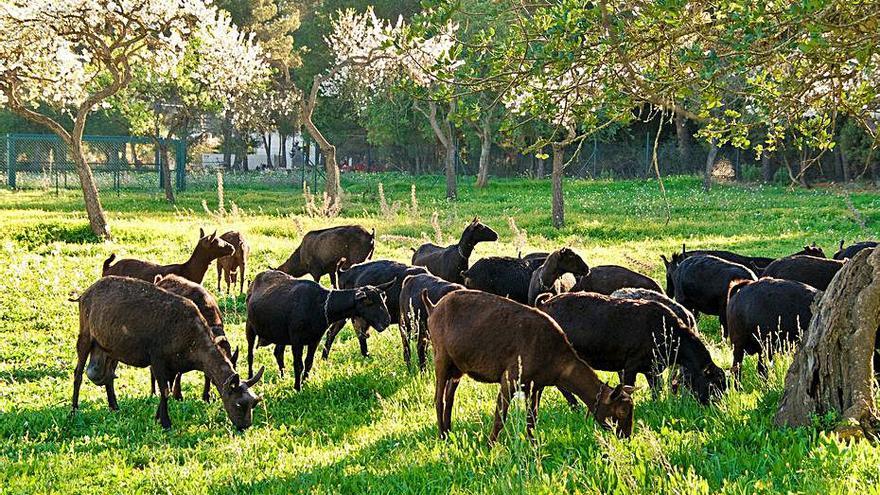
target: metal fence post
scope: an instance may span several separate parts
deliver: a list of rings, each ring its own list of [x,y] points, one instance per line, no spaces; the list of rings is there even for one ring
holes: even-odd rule
[[[176,186],[178,191],[184,191],[186,188],[185,179],[187,158],[186,143],[184,139],[179,139],[176,143]]]
[[[16,188],[16,166],[14,156],[14,142],[11,136],[7,133],[6,138],[6,154],[7,176],[7,183],[9,188],[14,189]]]

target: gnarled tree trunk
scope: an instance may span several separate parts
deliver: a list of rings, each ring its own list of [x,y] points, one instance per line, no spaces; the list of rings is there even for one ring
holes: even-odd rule
[[[814,302],[814,315],[785,379],[785,389],[775,419],[777,425],[800,426],[810,424],[811,416],[835,412],[841,415],[845,421],[844,430],[855,429],[856,422],[864,433],[872,434],[878,420],[873,394],[873,358],[876,334],[880,323],[880,249],[861,251],[840,270],[820,299]]]
[[[455,101],[450,99],[447,116],[441,122],[437,117],[437,103],[432,101],[428,102],[428,111],[423,110],[419,105],[414,103],[413,108],[425,115],[428,119],[433,131],[440,142],[444,150],[444,164],[446,179],[446,195],[447,199],[454,200],[457,196],[457,182],[455,172],[455,162],[456,152],[451,118],[455,108]]]
[[[80,138],[67,141],[67,143],[72,152],[76,171],[80,181],[86,211],[92,232],[97,236],[109,239],[111,236],[110,229],[99,198],[98,192],[91,169],[86,162],[82,146],[81,133]]]
[[[170,164],[170,159],[167,140],[157,140],[157,146],[159,147],[161,166],[163,174],[163,187],[167,201],[171,203],[175,202],[174,190],[172,184]]]
[[[564,227],[564,206],[563,185],[564,159],[565,143],[552,143],[552,170],[551,174],[552,190],[552,218],[553,226],[558,229]]]

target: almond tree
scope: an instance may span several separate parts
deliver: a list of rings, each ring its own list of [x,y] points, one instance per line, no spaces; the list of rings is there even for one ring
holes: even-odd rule
[[[53,131],[68,145],[79,177],[91,229],[97,236],[110,238],[110,228],[102,208],[94,178],[84,156],[82,136],[90,112],[129,85],[134,75],[133,67],[150,67],[165,73],[178,65],[189,41],[197,38],[205,63],[194,75],[219,94],[232,87],[237,87],[254,72],[242,68],[257,62],[259,50],[251,40],[242,36],[225,15],[203,0],[15,0],[0,3],[0,102],[16,113]],[[40,110],[41,105],[61,110],[66,119],[55,118]]]

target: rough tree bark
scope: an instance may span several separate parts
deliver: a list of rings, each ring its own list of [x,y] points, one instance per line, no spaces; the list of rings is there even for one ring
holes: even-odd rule
[[[718,151],[717,141],[713,138],[710,142],[710,146],[705,166],[704,174],[703,187],[704,191],[710,191],[712,179],[712,174],[714,170],[714,166]]]
[[[539,179],[543,179],[545,175],[545,159],[543,158],[538,158],[537,165],[536,174],[536,178]]]
[[[413,104],[414,108],[426,116],[436,136],[441,143],[444,150],[444,164],[446,179],[446,195],[447,199],[454,200],[457,196],[457,184],[455,172],[455,157],[456,153],[451,118],[455,108],[455,100],[450,100],[448,104],[448,113],[442,122],[437,119],[437,103],[432,101],[428,102],[428,112],[421,108],[418,104]]]
[[[313,122],[312,118],[317,101],[317,93],[325,77],[330,77],[333,73],[324,76],[315,75],[308,97],[300,100],[300,110],[302,121],[309,134],[317,144],[324,157],[325,173],[325,191],[327,195],[328,207],[339,204],[341,200],[340,172],[336,159],[336,147],[330,143]]]
[[[848,435],[865,433],[873,436],[878,420],[873,394],[873,356],[877,331],[880,324],[880,249],[861,251],[839,271],[821,298],[814,302],[814,315],[785,379],[785,388],[775,419],[776,425],[799,426],[810,424],[812,415],[823,415],[829,412],[837,412],[844,421],[839,431]]]
[[[774,177],[775,173],[775,168],[771,157],[769,153],[765,152],[761,156],[761,160],[762,178],[764,183],[769,183],[773,182]]]
[[[272,138],[271,133],[260,133],[263,141],[264,149],[266,152],[266,166],[271,169],[274,168],[272,158],[271,150],[272,142]]]
[[[677,140],[677,146],[682,168],[684,170],[690,170],[691,166],[691,137],[690,132],[686,124],[686,117],[676,111],[674,118]]]
[[[551,174],[552,190],[552,218],[553,226],[558,229],[564,227],[564,207],[563,184],[564,160],[564,155],[566,143],[552,143],[552,170]]]
[[[476,188],[482,188],[488,185],[489,160],[492,143],[491,138],[491,126],[487,119],[483,119],[480,126],[477,128],[481,144],[481,149],[479,161],[479,169],[476,184]]]
[[[159,139],[157,143],[159,150],[162,172],[163,170],[163,187],[167,201],[171,203],[175,202],[174,190],[172,184],[170,164],[170,159],[167,140]]]

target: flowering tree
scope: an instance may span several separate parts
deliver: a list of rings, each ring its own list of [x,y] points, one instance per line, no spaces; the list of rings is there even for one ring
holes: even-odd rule
[[[144,0],[135,2],[128,0],[15,0],[0,4],[0,102],[19,115],[47,127],[57,134],[69,147],[80,181],[91,229],[97,236],[110,237],[110,229],[102,208],[92,173],[85,160],[82,145],[82,136],[89,113],[131,83],[135,66],[152,68],[158,74],[171,74],[181,62],[190,40],[198,39],[197,49],[201,62],[193,71],[193,78],[203,84],[206,91],[221,99],[253,78],[260,50],[249,38],[241,35],[228,18],[203,0]],[[39,110],[41,104],[63,110],[69,120],[56,119]]]

